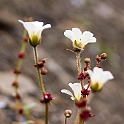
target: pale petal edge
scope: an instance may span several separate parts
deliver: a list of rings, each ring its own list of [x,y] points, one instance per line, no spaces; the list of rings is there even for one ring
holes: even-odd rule
[[[25,23],[21,20],[17,20],[21,23],[23,24]]]
[[[69,38],[73,43],[74,40],[74,35],[72,31],[70,30],[66,30],[64,33],[65,37]]]
[[[74,96],[73,95],[69,90],[63,89],[62,88],[61,92],[66,94],[70,95],[72,100],[74,100]]]

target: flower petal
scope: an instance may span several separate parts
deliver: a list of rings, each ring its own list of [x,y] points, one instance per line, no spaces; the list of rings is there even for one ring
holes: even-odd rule
[[[82,42],[84,42],[85,45],[89,43],[93,43],[96,42],[96,38],[94,36],[93,38],[93,33],[92,33],[89,31],[84,31],[82,37],[81,36]]]
[[[51,28],[51,24],[47,24],[42,27],[42,32],[44,29]]]
[[[74,40],[74,35],[72,31],[70,30],[66,30],[64,33],[64,35],[68,38],[73,42],[75,39]]]
[[[31,22],[24,22],[21,20],[18,21],[23,24],[24,28],[26,29],[28,33],[30,38],[31,38],[34,33],[35,36],[36,26]]]
[[[70,95],[72,100],[74,100],[74,96],[73,95],[69,90],[63,89],[62,88],[61,92],[66,94]]]
[[[101,81],[104,83],[105,83],[109,80],[113,79],[115,77],[108,71],[104,71],[103,75],[104,79],[103,77]]]
[[[72,31],[74,35],[75,40],[79,42],[81,39],[82,32],[81,31],[79,28],[72,28]]]
[[[75,98],[78,100],[80,100],[81,96],[81,92],[82,88],[80,83],[73,83],[75,84],[69,83],[69,85],[72,89],[74,93]]]
[[[102,68],[94,67],[93,71],[89,70],[88,71],[89,74],[91,78],[91,82],[95,83],[95,82],[104,84],[105,83],[109,80],[114,78],[112,74],[110,73],[112,72],[107,71],[103,71],[103,69]]]
[[[44,23],[42,22],[37,21],[29,22],[24,22],[21,20],[17,20],[21,23],[22,23],[26,30],[28,31],[29,37],[32,37],[32,35],[38,35],[39,38],[43,30],[51,27],[51,25],[49,24],[47,24],[43,26]]]

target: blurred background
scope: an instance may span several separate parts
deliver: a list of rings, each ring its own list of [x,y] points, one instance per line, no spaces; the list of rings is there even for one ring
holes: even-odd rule
[[[88,44],[85,49],[81,56],[82,60],[82,65],[84,57],[90,57],[92,62],[91,67],[95,67],[95,59],[96,55],[105,52],[108,54],[108,59],[101,64],[103,68],[112,72],[115,78],[107,83],[101,92],[95,95],[90,104],[92,108],[92,113],[97,115],[95,117],[88,120],[86,124],[124,124],[124,57],[123,47],[124,33],[124,0],[110,0],[112,1],[104,0],[37,0],[0,0],[0,68],[0,102],[5,102],[9,106],[13,106],[14,100],[12,97],[13,89],[11,85],[14,79],[12,71],[17,65],[17,56],[19,52],[21,44],[23,32],[23,26],[17,20],[24,20],[27,18],[31,17],[35,20],[42,21],[46,24],[51,24],[53,28],[44,30],[42,36],[43,36],[42,43],[38,47],[39,59],[47,58],[47,64],[48,74],[45,76],[43,76],[44,83],[47,91],[52,94],[56,99],[52,102],[53,104],[50,108],[50,124],[63,124],[64,120],[64,114],[65,109],[72,109],[73,113],[72,117],[68,119],[68,124],[72,124],[75,118],[77,110],[74,105],[69,96],[61,93],[60,90],[64,88],[69,89],[68,83],[78,82],[77,77],[76,59],[75,54],[66,49],[71,49],[71,41],[64,36],[63,32],[68,29],[72,29],[74,27],[80,28],[83,31],[88,30],[92,32],[97,39],[97,43],[92,44]],[[34,64],[33,53],[31,46],[27,43],[26,52],[26,57],[24,60],[22,68],[22,73],[20,77],[20,92],[22,95],[22,103],[27,104],[36,103],[36,106],[32,109],[32,113],[33,117],[37,119],[36,124],[41,124],[44,122],[40,119],[44,119],[44,106],[40,104],[39,100],[42,95],[38,83],[36,71],[33,65]],[[9,124],[13,121],[15,121],[15,112],[9,107],[5,107],[7,108],[0,109],[0,120],[1,124]]]

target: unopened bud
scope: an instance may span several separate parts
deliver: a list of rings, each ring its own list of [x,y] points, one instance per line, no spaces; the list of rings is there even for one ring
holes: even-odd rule
[[[44,103],[44,98],[40,98],[40,102],[43,103]]]
[[[65,117],[69,118],[70,116],[71,118],[72,112],[71,110],[65,110],[65,114],[64,112]]]
[[[90,63],[90,58],[85,58],[84,61],[86,63]]]
[[[107,54],[105,53],[103,53],[100,55],[101,59],[106,60],[107,56]]]
[[[41,68],[41,73],[42,75],[46,75],[48,71],[46,71],[48,70],[44,67]]]
[[[12,84],[12,86],[18,88],[19,86],[18,82],[14,81]]]
[[[46,63],[47,58],[43,58],[45,59],[42,59],[42,63]]]
[[[21,100],[21,96],[18,92],[17,94],[13,94],[13,97],[18,100]]]
[[[82,72],[81,72],[78,77],[78,80],[84,80],[86,78],[86,74]]]
[[[86,121],[88,119],[90,118],[88,117],[93,117],[93,115],[91,113],[91,107],[86,107],[80,114],[80,118],[81,118]]]
[[[90,94],[90,90],[86,89],[83,89],[81,92],[82,95],[85,96]]]
[[[24,58],[25,57],[25,53],[19,53],[18,56],[20,59]]]
[[[19,114],[23,114],[23,108],[20,108],[18,111]]]
[[[16,69],[13,70],[13,73],[18,74],[22,73],[21,72],[20,70],[16,68]]]
[[[101,62],[101,56],[100,58],[97,54],[96,59],[96,61]]]
[[[86,107],[87,103],[87,99],[85,98],[82,99],[76,103],[76,106],[79,107]]]
[[[26,36],[23,40],[26,42],[30,41],[29,40],[28,36],[27,38]]]
[[[53,101],[53,96],[51,94],[47,93],[45,94],[44,95],[40,100],[41,103],[49,103],[52,99]]]

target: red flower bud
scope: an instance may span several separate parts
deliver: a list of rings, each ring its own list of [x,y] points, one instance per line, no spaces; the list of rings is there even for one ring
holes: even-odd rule
[[[18,82],[14,81],[12,84],[12,86],[18,88],[19,86]]]
[[[13,73],[18,74],[22,73],[21,72],[19,69],[15,69],[14,68]]]
[[[20,108],[18,111],[19,114],[23,114],[23,108]]]
[[[78,103],[77,101],[76,105],[78,107],[86,107],[87,103],[87,102],[86,98],[81,99]]]
[[[86,78],[86,74],[82,72],[81,72],[78,77],[78,80],[84,80]]]
[[[43,98],[40,99],[40,102],[43,103],[49,103],[52,99],[53,101],[53,98],[51,94],[47,93],[45,94],[44,94]]]
[[[19,53],[18,56],[20,58],[24,58],[25,57],[25,53]]]
[[[83,96],[89,95],[90,94],[90,90],[86,89],[83,89],[81,92]]]
[[[15,99],[21,100],[21,96],[18,92],[15,96],[14,94]]]
[[[101,62],[101,56],[100,58],[97,54],[96,59],[96,61]]]
[[[26,36],[23,40],[26,42],[30,41],[29,40],[28,36],[27,38]]]
[[[89,120],[89,116],[90,117],[96,116],[91,114],[91,109],[92,108],[88,107],[87,108],[83,110],[80,114],[80,118],[81,118],[86,121],[88,118]]]

